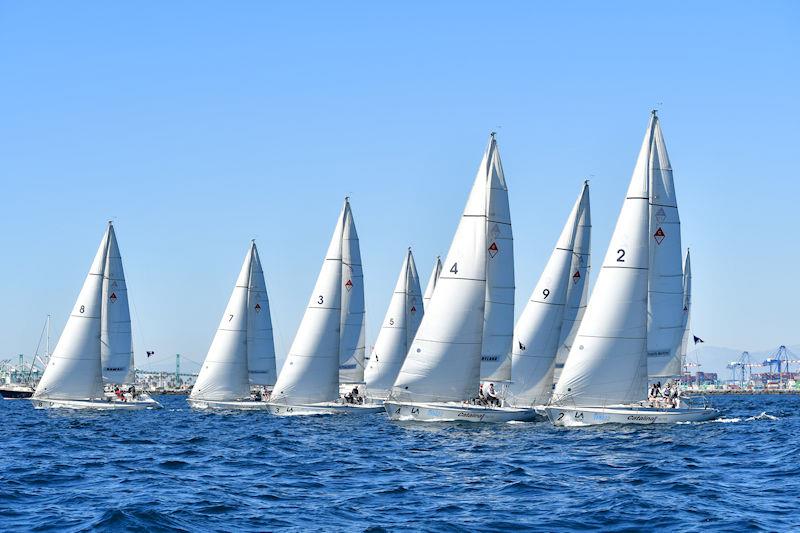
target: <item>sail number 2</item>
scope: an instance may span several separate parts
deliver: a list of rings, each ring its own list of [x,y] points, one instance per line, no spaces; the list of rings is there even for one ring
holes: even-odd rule
[[[624,249],[620,249],[616,251],[619,254],[616,260],[618,262],[625,262],[625,258],[624,260],[625,255],[625,251]]]

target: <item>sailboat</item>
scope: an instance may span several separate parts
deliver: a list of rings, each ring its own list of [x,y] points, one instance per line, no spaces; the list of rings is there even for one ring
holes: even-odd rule
[[[563,329],[573,327],[575,315],[570,315],[570,321],[566,320],[567,304],[573,303],[572,311],[580,308],[574,304],[577,295],[578,304],[584,291],[578,284],[583,283],[586,271],[587,256],[575,252],[576,242],[588,242],[588,235],[584,235],[589,226],[589,189],[587,181],[583,186],[550,257],[515,328],[515,334],[511,352],[512,361],[511,372],[512,382],[509,387],[507,399],[511,405],[533,409],[548,403],[552,390],[556,359],[561,340],[566,338]],[[570,302],[570,289],[574,299]],[[544,418],[543,410],[540,416]]]
[[[276,378],[274,345],[269,303],[263,271],[256,245],[253,240],[248,250],[234,288],[188,401],[191,407],[200,408],[251,410],[268,408],[260,391],[255,398],[251,397],[251,386],[273,386]]]
[[[119,249],[113,226],[110,221],[74,307],[31,400],[35,408],[110,409],[135,409],[158,408],[162,407],[145,393],[133,395],[104,395],[103,380],[114,383],[132,382],[133,354],[127,292]]]
[[[339,217],[319,275],[304,315],[274,388],[269,403],[270,412],[280,416],[379,412],[383,408],[379,405],[348,403],[340,398],[339,385],[342,378],[357,380],[357,370],[348,375],[341,371],[353,370],[340,362],[363,359],[363,278],[355,228],[349,201],[347,197]],[[354,297],[342,297],[356,290]],[[359,320],[362,328],[361,332],[357,332]]]
[[[389,306],[366,369],[365,374],[367,396],[371,401],[380,403],[387,398],[390,390],[398,374],[424,314],[424,309],[418,275],[411,249],[410,247],[405,255]]]
[[[479,387],[484,340],[487,287],[493,285],[487,278],[495,269],[489,264],[502,252],[501,247],[511,241],[510,224],[503,223],[509,218],[504,202],[495,200],[497,194],[508,194],[495,137],[492,133],[437,284],[420,326],[389,397],[383,405],[392,420],[494,422],[533,419],[529,410],[507,407],[492,407],[473,403]],[[505,277],[497,284],[504,288],[513,285],[513,274],[511,280]]]
[[[581,426],[611,423],[636,424],[668,423],[709,420],[717,416],[718,411],[709,407],[682,406],[678,408],[666,408],[651,405],[647,399],[648,375],[648,316],[651,249],[666,232],[662,229],[651,232],[650,221],[651,192],[654,182],[665,168],[666,154],[657,114],[653,111],[625,199],[590,301],[549,406],[544,409],[552,423],[558,426]]]

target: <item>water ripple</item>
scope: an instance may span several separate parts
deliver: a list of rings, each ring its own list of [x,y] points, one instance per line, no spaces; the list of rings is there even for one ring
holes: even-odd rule
[[[308,530],[384,532],[398,529],[432,531],[676,530],[687,531],[795,530],[800,526],[796,506],[786,496],[800,494],[800,478],[797,473],[800,397],[721,397],[716,403],[726,411],[722,421],[661,427],[599,427],[574,430],[556,429],[547,424],[510,424],[494,426],[391,423],[383,416],[347,417],[273,418],[263,413],[193,412],[180,397],[161,397],[167,409],[137,413],[81,413],[34,411],[28,402],[0,401],[4,463],[0,473],[0,530],[65,531],[219,531]]]

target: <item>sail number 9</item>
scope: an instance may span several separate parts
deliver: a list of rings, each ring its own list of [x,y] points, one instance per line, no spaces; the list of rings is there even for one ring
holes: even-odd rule
[[[548,289],[544,289],[542,292],[544,299],[546,299],[548,298],[550,294],[550,290]]]

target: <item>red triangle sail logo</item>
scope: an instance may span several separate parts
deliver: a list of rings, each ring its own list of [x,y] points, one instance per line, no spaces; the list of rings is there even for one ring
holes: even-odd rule
[[[257,303],[254,308],[257,313],[259,313],[261,309],[261,307],[259,303]]]
[[[577,283],[580,280],[581,276],[579,271],[577,269],[576,271],[572,277],[573,281],[573,283]]]
[[[661,227],[659,227],[656,231],[654,235],[654,238],[659,246],[665,237],[665,233]]]
[[[497,245],[496,242],[494,242],[489,246],[488,250],[490,257],[494,258],[499,251],[499,249]]]
[[[353,285],[352,281],[349,278],[348,280],[345,284],[345,287],[347,291],[350,291],[352,289]]]
[[[414,306],[412,306],[410,310],[411,313],[415,313],[416,311],[416,307]]]
[[[117,299],[117,297],[115,293],[113,291],[109,297],[109,298],[112,303],[116,301]]]

